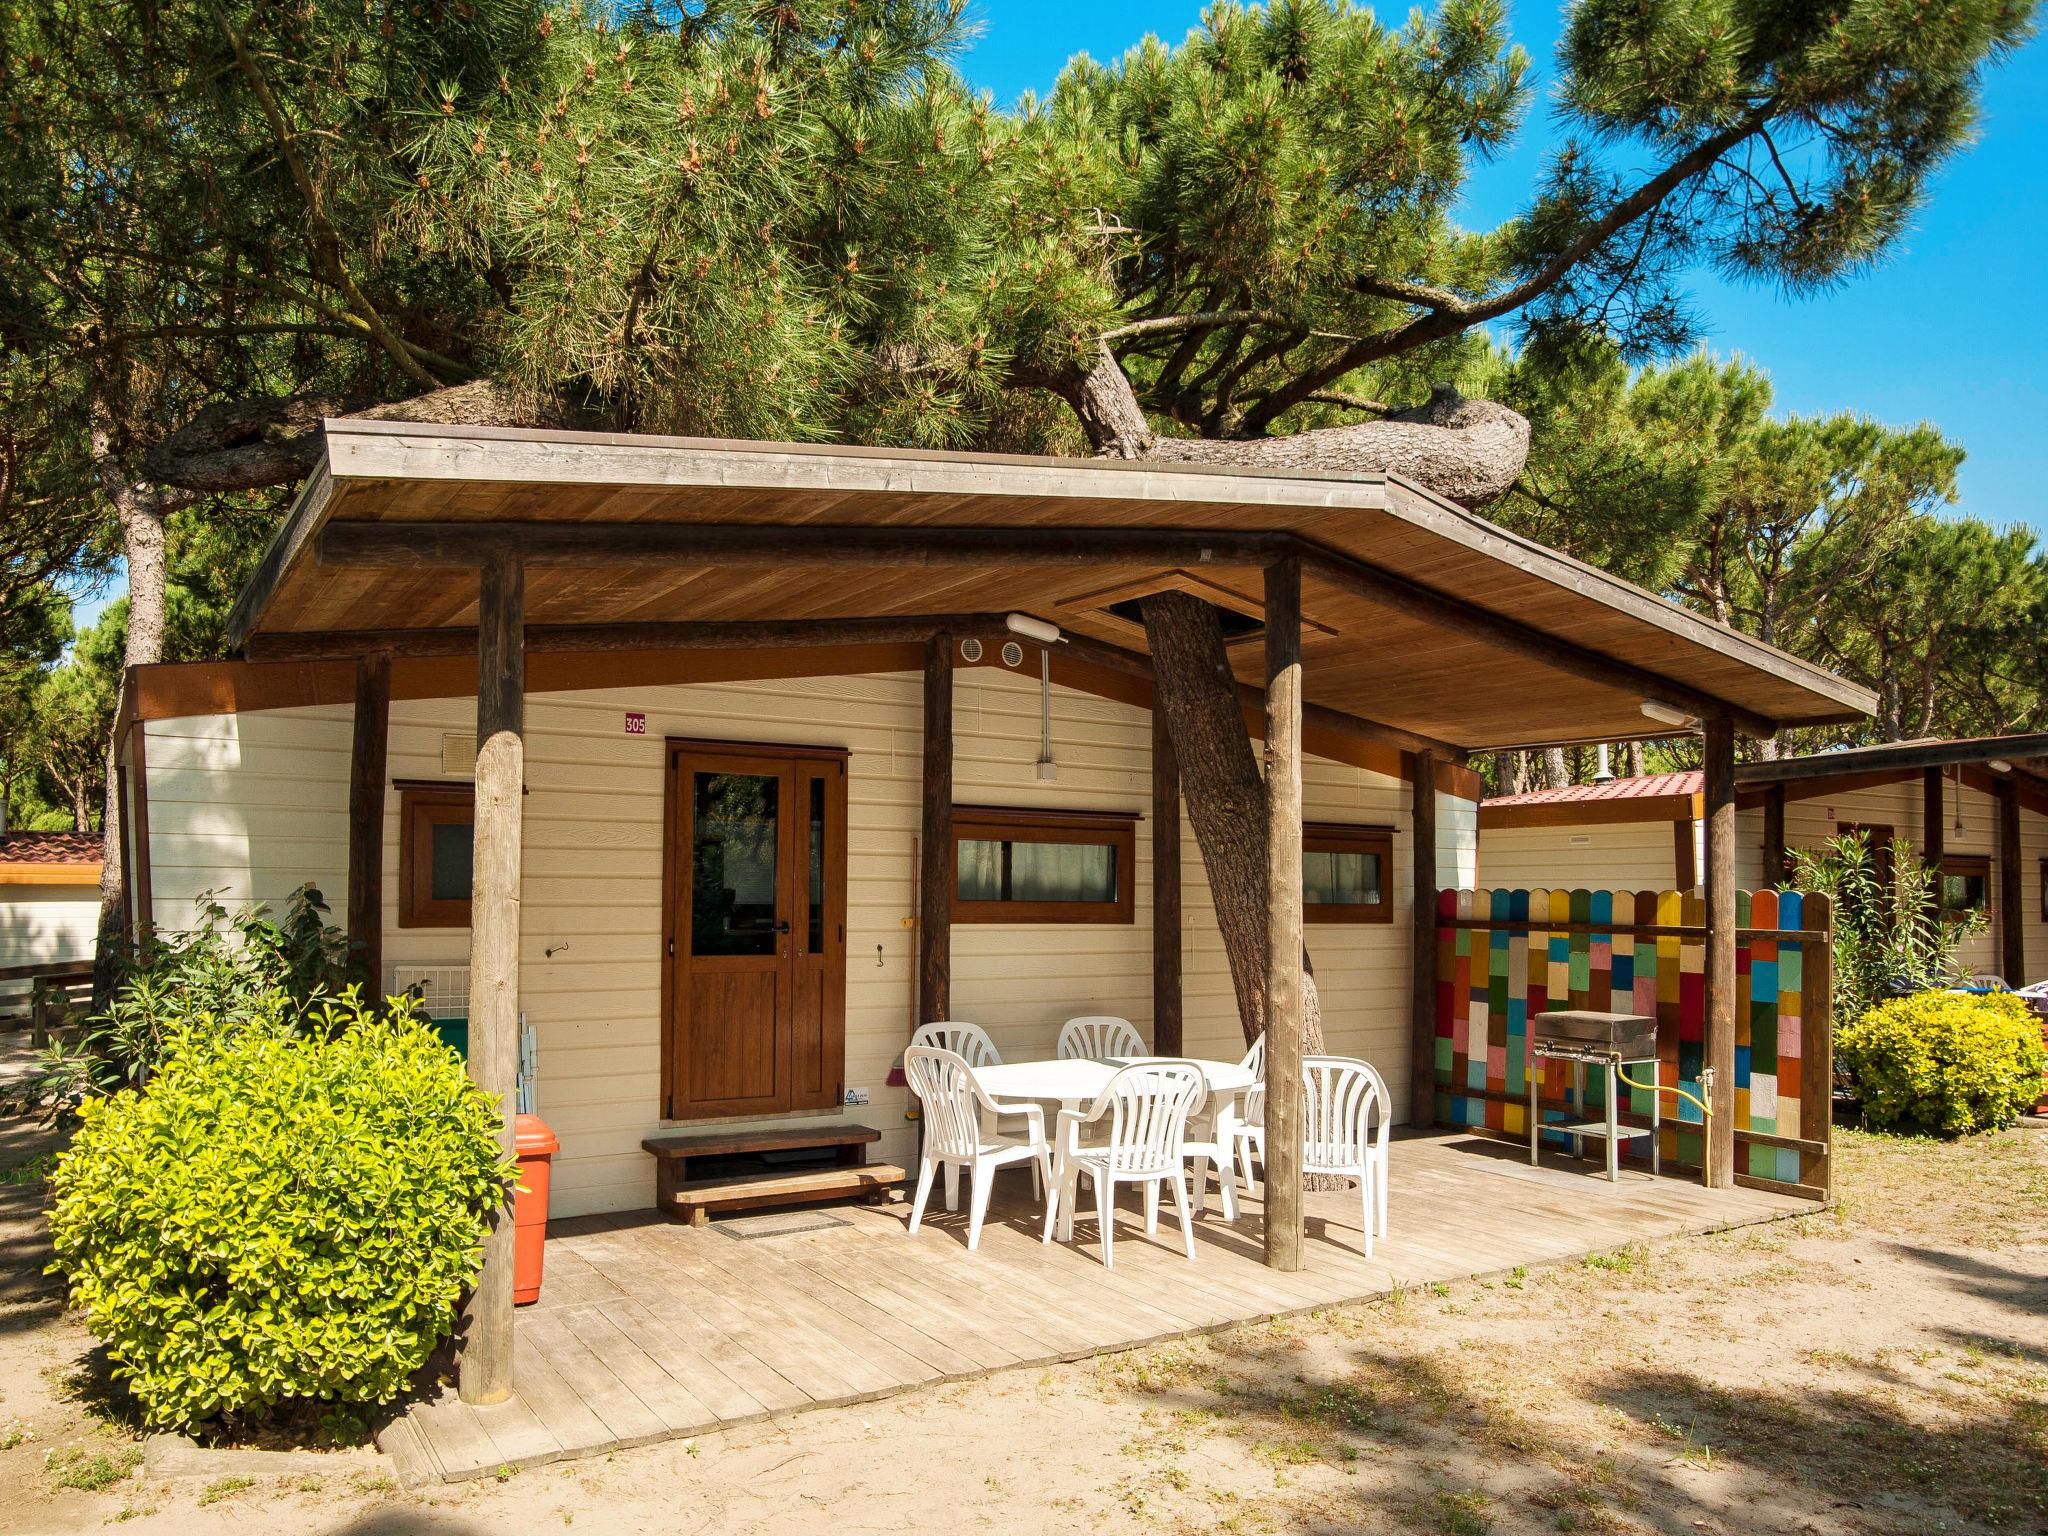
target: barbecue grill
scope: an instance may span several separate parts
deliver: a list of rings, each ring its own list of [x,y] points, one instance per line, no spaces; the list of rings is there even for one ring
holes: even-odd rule
[[[1660,1094],[1651,1093],[1651,1124],[1647,1127],[1621,1125],[1618,1118],[1619,1070],[1623,1065],[1649,1063],[1654,1077],[1657,1055],[1657,1020],[1649,1016],[1578,1010],[1564,1010],[1533,1015],[1529,1022],[1530,1069],[1528,1073],[1531,1164],[1538,1163],[1541,1136],[1546,1131],[1570,1136],[1573,1156],[1583,1158],[1588,1137],[1604,1142],[1607,1178],[1618,1183],[1620,1143],[1632,1137],[1649,1137],[1653,1175],[1661,1171]],[[1569,1061],[1577,1065],[1574,1099],[1581,1118],[1544,1122],[1539,1104],[1537,1061],[1544,1058]],[[1584,1119],[1587,1075],[1596,1068],[1604,1074],[1604,1120]]]

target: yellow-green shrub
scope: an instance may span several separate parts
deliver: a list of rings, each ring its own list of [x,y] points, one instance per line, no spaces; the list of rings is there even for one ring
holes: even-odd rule
[[[2009,1126],[2041,1094],[2044,1051],[2040,1021],[2022,1000],[2012,995],[1927,991],[1879,1004],[1836,1032],[1836,1054],[1859,1088],[1867,1122],[1875,1128],[1953,1136]]]
[[[293,1028],[290,1002],[278,992],[234,1025],[196,1017],[174,1035],[164,1064],[145,1086],[82,1102],[77,1136],[53,1173],[55,1264],[153,1425],[180,1426],[263,1410],[290,1398],[373,1404],[396,1396],[453,1326],[458,1299],[477,1272],[480,1241],[510,1175],[495,1143],[496,1111],[466,1078],[460,1059],[418,1020],[375,1017],[351,995],[319,1005],[316,1029]]]

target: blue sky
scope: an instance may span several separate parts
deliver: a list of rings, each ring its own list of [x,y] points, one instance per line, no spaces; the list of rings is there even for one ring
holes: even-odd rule
[[[1712,349],[1745,356],[1770,372],[1781,412],[1813,413],[1853,410],[1897,425],[1929,420],[1967,449],[1960,507],[1997,524],[2024,521],[2048,537],[2048,496],[2040,453],[2048,438],[2048,41],[2038,39],[1987,79],[1978,145],[1943,173],[1917,226],[1884,266],[1828,294],[1796,301],[1703,275],[1695,291]],[[984,33],[961,63],[966,76],[1007,106],[1025,89],[1046,90],[1075,51],[1112,61],[1149,31],[1176,43],[1200,20],[1195,0],[1131,0],[1114,5],[1073,0],[970,0]],[[1468,199],[1468,223],[1485,228],[1517,211],[1534,182],[1554,125],[1549,110],[1560,9],[1553,4],[1510,4],[1510,32],[1534,60],[1537,101],[1514,151],[1478,174]],[[1406,20],[1407,6],[1381,5],[1377,12],[1392,25]]]

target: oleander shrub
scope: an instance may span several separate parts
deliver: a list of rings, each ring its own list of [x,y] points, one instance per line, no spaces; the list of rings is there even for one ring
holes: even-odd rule
[[[52,1174],[55,1264],[151,1425],[185,1428],[221,1417],[249,1418],[294,1399],[358,1406],[393,1399],[455,1325],[457,1302],[478,1271],[480,1242],[513,1170],[499,1155],[495,1106],[470,1083],[461,1061],[423,1022],[402,1013],[380,1018],[350,991],[304,1015],[280,990],[253,1000],[232,1023],[202,1014],[170,1030],[160,1064],[145,1085],[83,1100],[76,1137]]]
[[[1881,1003],[1836,1031],[1836,1055],[1860,1093],[1866,1123],[1873,1128],[1951,1137],[2010,1126],[2041,1094],[2044,1053],[2041,1023],[2024,1001],[2014,995],[1927,991]]]

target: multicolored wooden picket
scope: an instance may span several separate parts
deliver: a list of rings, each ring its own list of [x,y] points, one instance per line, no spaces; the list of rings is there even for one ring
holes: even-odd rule
[[[1705,1044],[1705,901],[1696,892],[1446,890],[1437,893],[1437,1121],[1527,1137],[1529,1016],[1565,1007],[1656,1015],[1659,1022],[1657,1082],[1699,1096]],[[1765,891],[1738,893],[1735,1102],[1737,1174],[1750,1178],[1811,1189],[1827,1185],[1831,1057],[1827,1049],[1829,904],[1824,895]],[[1664,1164],[1699,1167],[1704,1158],[1702,1116],[1693,1104],[1666,1092],[1662,1102]],[[1538,1098],[1562,1102],[1569,1097],[1577,1074],[1567,1062],[1543,1062]],[[1652,1097],[1647,1087],[1624,1090],[1623,1119],[1648,1121]],[[1591,1074],[1582,1111],[1601,1107],[1599,1074]]]

